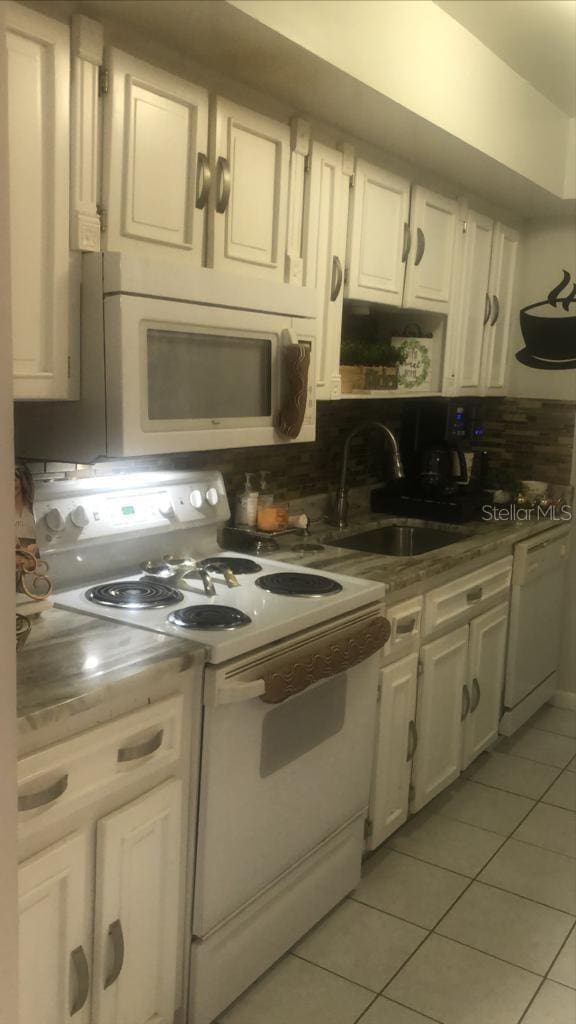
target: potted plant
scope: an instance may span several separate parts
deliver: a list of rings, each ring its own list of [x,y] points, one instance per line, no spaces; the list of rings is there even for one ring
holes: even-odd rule
[[[398,388],[398,369],[405,357],[403,352],[392,347],[389,339],[380,340],[372,339],[344,339],[341,349],[340,371],[343,394],[361,390],[392,390]]]

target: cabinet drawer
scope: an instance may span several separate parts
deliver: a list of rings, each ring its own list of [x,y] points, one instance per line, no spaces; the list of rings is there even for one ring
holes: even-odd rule
[[[385,614],[390,623],[391,633],[389,638],[382,650],[382,657],[387,659],[392,655],[400,657],[412,650],[411,642],[418,638],[421,632],[422,620],[423,596],[417,596],[386,609]]]
[[[499,560],[476,571],[468,574],[432,591],[425,596],[424,609],[424,633],[427,635],[440,628],[450,625],[466,613],[475,613],[477,609],[483,608],[488,602],[505,595],[510,586],[512,563],[512,556]]]
[[[183,696],[179,694],[141,709],[22,758],[18,764],[18,794],[19,830],[21,838],[33,831],[36,825],[56,821],[74,809],[98,798],[101,793],[110,791],[179,760],[182,742]]]

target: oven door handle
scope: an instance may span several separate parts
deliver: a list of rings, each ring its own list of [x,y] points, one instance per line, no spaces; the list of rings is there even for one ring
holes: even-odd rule
[[[242,702],[260,697],[265,694],[266,684],[264,678],[259,678],[251,681],[245,681],[239,680],[218,682],[215,687],[212,695],[212,699],[204,702],[212,705],[219,705]]]

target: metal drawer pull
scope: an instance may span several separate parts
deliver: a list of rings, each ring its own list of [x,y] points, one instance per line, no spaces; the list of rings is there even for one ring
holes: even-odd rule
[[[473,714],[478,707],[480,703],[481,697],[481,691],[478,679],[475,676],[472,681],[472,697],[470,710]]]
[[[76,980],[76,996],[72,1003],[70,1011],[70,1016],[75,1015],[85,1004],[88,997],[90,983],[88,962],[82,946],[80,945],[73,950],[70,955],[70,971],[74,973]]]
[[[483,595],[483,586],[477,586],[467,592],[466,597],[468,603],[473,603],[481,599]]]
[[[485,313],[483,323],[484,327],[488,323],[491,313],[491,302],[490,297],[488,293],[486,293],[485,304]]]
[[[108,988],[116,981],[120,974],[123,966],[125,948],[122,927],[120,920],[116,919],[109,927],[108,932],[108,936],[112,943],[113,949],[113,962],[111,970],[104,982],[104,989]]]
[[[200,210],[204,208],[208,198],[211,182],[211,172],[206,154],[199,152],[197,159],[196,208]]]
[[[423,257],[425,252],[426,242],[424,232],[419,228],[417,228],[417,239],[416,254],[414,263],[415,267],[419,265]]]
[[[462,706],[461,721],[464,721],[469,713],[471,704],[470,697],[470,693],[467,685],[464,683],[462,691]]]
[[[407,763],[413,760],[418,744],[418,735],[416,723],[414,720],[410,720],[409,725],[408,746],[406,758]]]
[[[414,629],[416,624],[416,618],[415,616],[410,619],[402,621],[397,623],[396,631],[397,635],[407,634],[412,633]]]
[[[404,225],[403,244],[401,259],[401,262],[404,263],[407,261],[411,246],[411,235],[409,223],[405,221]]]
[[[336,255],[333,256],[332,275],[330,301],[334,302],[339,296],[343,281],[343,270],[340,258]]]
[[[123,763],[140,759],[153,753],[162,745],[164,729],[161,729],[149,739],[135,745],[119,748],[117,755],[117,761]]]
[[[18,796],[18,811],[28,811],[49,805],[58,799],[66,791],[68,784],[68,774],[65,774],[53,784],[36,793],[21,795]]]
[[[216,202],[216,213],[224,213],[227,209],[230,196],[231,186],[231,175],[229,161],[223,157],[219,157],[217,162],[218,178],[218,194]]]
[[[498,297],[494,294],[492,298],[493,300],[493,307],[492,318],[490,322],[490,326],[494,326],[498,320],[499,316],[500,309]]]

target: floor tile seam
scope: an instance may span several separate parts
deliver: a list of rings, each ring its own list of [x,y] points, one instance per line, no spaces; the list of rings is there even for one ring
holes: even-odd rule
[[[378,993],[373,1000],[363,1009],[360,1015],[356,1017],[352,1024],[361,1024],[362,1020],[368,1012],[375,1004],[379,997]]]
[[[509,839],[509,835],[503,835],[485,827],[468,822],[461,819],[452,817],[443,813],[440,811],[433,811],[430,816],[440,817],[448,820],[457,822],[471,828],[476,829],[503,840]],[[413,817],[408,819],[408,821],[415,821],[420,811],[418,811]],[[534,808],[532,808],[526,813],[528,814]]]
[[[570,929],[569,935],[576,924],[576,914],[547,904],[528,896],[506,889],[491,882],[488,882],[477,877],[471,881],[485,887],[496,890],[518,898],[553,911],[563,914],[573,920],[573,924]],[[436,925],[431,931],[433,931],[438,926]]]
[[[291,951],[289,955],[293,956],[309,965],[347,982],[351,985],[358,987],[374,996],[379,995],[381,990],[371,988],[365,984],[355,981],[336,971],[308,958],[297,952]]]
[[[560,731],[538,725],[533,727],[539,731],[546,732],[555,735],[562,736],[569,739],[576,739],[576,737],[570,734],[564,733]]]
[[[474,880],[472,876],[466,875],[462,872],[459,872],[452,868],[447,868],[436,863],[417,856],[404,850],[400,850],[390,847],[393,852],[401,854],[417,861],[420,863],[424,863],[430,866],[451,872],[461,878],[465,878],[468,882]]]
[[[513,757],[521,760],[525,760],[550,768],[555,768],[561,771],[566,770],[567,767],[576,755],[572,754],[568,759],[564,765],[560,766],[532,757],[528,757],[522,754],[517,754],[512,751],[510,751],[494,748],[491,752]],[[544,732],[545,735],[562,735],[560,734],[546,732],[543,730],[534,730]],[[576,738],[563,736],[562,738],[570,740],[574,740]]]
[[[432,931],[433,929],[410,920],[388,910],[376,906],[358,898],[353,896],[347,898],[360,905],[376,911],[386,916],[392,917],[396,920],[421,929],[428,932]]]
[[[575,862],[576,857],[569,854],[565,854],[555,850],[551,850],[546,847],[538,846],[535,844],[519,838],[513,834],[507,838],[507,842],[512,838],[514,841],[530,847],[530,848],[544,850],[545,852],[552,853],[565,859],[570,862]]]
[[[521,1024],[525,1020],[528,1013],[542,989],[545,983],[546,978],[543,978],[541,984],[537,988],[520,1017],[517,1024]]]
[[[572,813],[576,813],[576,809],[572,807],[567,807],[564,805],[558,803],[554,803],[552,800],[547,800],[543,799],[538,801],[538,803],[542,803],[546,806],[550,807],[554,807],[559,809],[571,811]]]
[[[556,784],[561,776],[568,769],[563,768],[556,777],[550,784],[543,792],[539,798],[537,799],[537,803],[541,803],[544,802],[544,797],[546,797],[551,790]]]
[[[412,1007],[402,1002],[396,998],[388,995],[383,996],[381,992],[377,998],[384,998],[393,1003],[414,1013],[421,1013],[417,1011]],[[438,1018],[433,1017],[428,1013],[422,1013],[421,1015],[435,1024],[446,1024]]]
[[[536,977],[542,979],[546,977],[546,973],[541,973],[535,970],[509,960],[498,954],[492,953],[459,939],[452,935],[448,935],[437,931],[438,925],[433,929],[432,933],[457,944],[508,965],[523,971]],[[560,948],[554,956],[552,964],[557,957],[561,947]]]
[[[576,927],[576,922],[569,931],[565,939],[557,953],[545,976],[547,980],[556,962],[563,951],[565,947],[572,935]],[[568,986],[567,987],[573,989],[573,986]],[[564,984],[560,982],[556,982],[559,984]],[[555,980],[554,978],[549,980]]]
[[[429,939],[432,933],[428,932],[401,965],[388,980],[379,993],[379,995],[384,995],[385,991],[392,983],[402,970],[405,968],[415,955]],[[407,1007],[408,1009],[412,1009],[411,1007]]]
[[[503,786],[496,786],[467,775],[462,773],[461,778],[465,780],[492,790],[498,792],[503,792],[509,795],[531,800],[538,803],[541,797],[528,796],[524,793],[519,793],[514,790],[508,789]],[[557,776],[546,790],[544,790],[544,796],[548,791],[548,790],[557,780]],[[566,769],[558,769],[558,773],[561,774]]]

